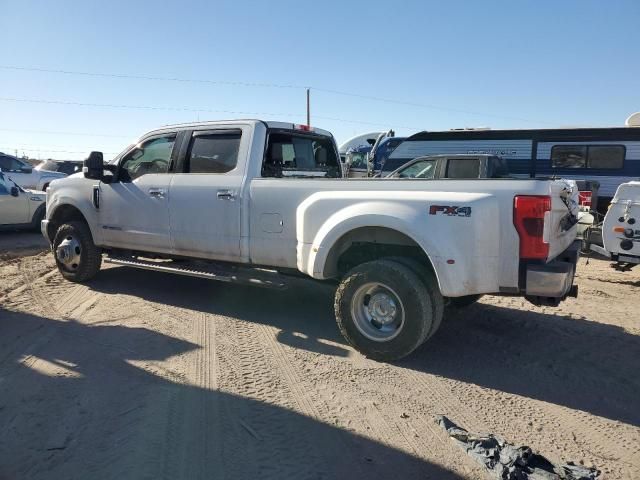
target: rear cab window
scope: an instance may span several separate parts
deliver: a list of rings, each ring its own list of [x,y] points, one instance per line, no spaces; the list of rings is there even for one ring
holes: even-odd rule
[[[480,174],[480,159],[449,159],[447,161],[446,178],[453,178],[464,179],[479,178]]]
[[[342,178],[342,172],[333,140],[327,136],[287,131],[270,131],[268,138],[261,174],[262,178],[284,178],[288,177],[305,178]]]

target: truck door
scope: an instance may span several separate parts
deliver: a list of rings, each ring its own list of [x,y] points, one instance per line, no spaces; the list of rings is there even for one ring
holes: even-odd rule
[[[204,258],[233,261],[238,260],[240,256],[242,190],[245,163],[237,160],[247,156],[241,144],[243,129],[238,127],[222,128],[194,131],[190,138],[183,157],[182,173],[177,173],[170,187],[170,225],[172,242],[175,252],[179,254]]]
[[[11,181],[7,180],[3,173],[0,171],[0,225],[7,225],[27,223],[31,221],[29,216],[28,193],[20,191],[17,197],[11,196],[11,189],[14,185]]]
[[[98,223],[102,233],[103,243],[122,248],[156,252],[171,252],[171,245],[169,231],[169,187],[172,176],[171,167],[173,150],[176,139],[176,132],[148,138],[133,148],[121,159],[118,169],[111,183],[100,183],[99,191]]]

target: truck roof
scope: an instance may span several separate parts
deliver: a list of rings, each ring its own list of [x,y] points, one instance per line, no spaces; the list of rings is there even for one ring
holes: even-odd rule
[[[282,129],[291,130],[310,131],[322,135],[334,137],[329,131],[315,127],[308,127],[302,124],[297,124],[290,122],[266,121],[258,119],[235,119],[231,120],[226,120],[204,121],[192,122],[176,124],[166,125],[162,127],[154,129],[144,134],[147,135],[151,133],[162,132],[168,130],[173,130],[177,128],[184,129],[192,128],[199,129],[221,125],[227,125],[256,124],[261,123],[270,129]]]

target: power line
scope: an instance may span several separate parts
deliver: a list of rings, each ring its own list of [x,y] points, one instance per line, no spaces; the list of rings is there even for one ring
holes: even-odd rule
[[[84,154],[88,154],[89,150],[81,151],[59,150],[55,149],[53,150],[45,148],[33,148],[11,147],[0,147],[0,151],[15,151],[16,149],[20,151],[27,151],[47,153],[63,153]],[[110,155],[115,155],[120,152],[102,152]]]
[[[8,97],[0,97],[0,101],[59,105],[124,109],[164,111],[180,111],[196,113],[223,113],[235,115],[247,115],[298,118],[305,118],[304,114],[284,113],[254,112],[223,110],[186,107],[157,106],[139,105],[90,103],[58,100],[40,99],[32,99]],[[379,123],[339,118],[335,117],[317,116],[317,114],[314,118],[354,124],[389,127],[390,123]],[[393,124],[398,128],[406,128],[418,130],[423,130],[419,127],[404,126]]]
[[[121,104],[108,104],[80,102],[58,100],[36,99],[31,99],[7,97],[0,97],[0,101],[15,102],[49,104],[106,108],[129,109],[152,110],[175,111],[182,111],[198,113],[206,112],[211,113],[227,113],[237,115],[257,115],[280,116],[299,117],[302,115],[282,113],[256,112],[234,111],[228,110],[210,109],[187,107],[156,106]]]
[[[155,76],[147,75],[98,72],[77,71],[73,70],[49,69],[34,67],[24,67],[18,66],[0,65],[0,69],[46,73],[52,73],[96,77],[145,80],[208,84],[234,86],[257,87],[291,89],[304,89],[309,87],[300,85],[267,83],[257,82],[230,81],[203,79]]]
[[[532,123],[551,124],[548,122],[543,122],[536,120],[532,120],[518,117],[499,115],[467,110],[428,104],[424,104],[380,97],[353,93],[315,87],[313,89],[317,91],[327,93],[344,96],[359,98],[382,102],[435,110],[445,111],[470,115],[488,117],[511,120],[522,121]]]
[[[12,143],[15,147],[19,148],[28,147],[34,147],[39,149],[60,148],[66,148],[87,149],[88,151],[92,149],[92,147],[87,147],[80,145],[55,145],[35,143],[16,143],[14,144],[12,140],[0,140],[0,144],[7,143]]]
[[[77,132],[59,131],[34,130],[22,129],[0,128],[0,131],[12,132],[17,133],[35,133],[40,134],[63,135],[81,136],[100,137],[127,138],[131,138],[131,135],[102,134],[98,133]]]
[[[212,80],[204,79],[193,79],[174,77],[167,77],[136,74],[127,74],[54,69],[50,69],[35,67],[28,67],[4,65],[0,65],[0,69],[10,70],[85,76],[96,77],[129,79],[163,81],[184,82],[206,84],[252,87],[278,88],[289,89],[312,89],[320,92],[380,102],[433,110],[445,111],[469,115],[542,124],[550,125],[550,123],[537,120],[533,120],[520,117],[501,115],[430,104],[406,101],[401,100],[361,94],[330,89],[313,86],[307,86],[291,84],[278,84],[254,82]]]

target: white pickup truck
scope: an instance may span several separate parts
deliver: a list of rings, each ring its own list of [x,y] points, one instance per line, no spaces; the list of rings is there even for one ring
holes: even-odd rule
[[[91,152],[82,172],[51,183],[48,191],[46,216],[41,230],[50,243],[61,275],[72,281],[86,281],[98,273],[103,258],[110,263],[214,279],[282,287],[288,275],[296,274],[339,283],[335,297],[335,314],[341,332],[358,351],[378,360],[395,360],[407,355],[433,335],[441,323],[445,304],[452,299],[465,304],[483,294],[522,295],[537,303],[554,304],[577,292],[573,281],[579,246],[576,237],[577,192],[570,182],[555,180],[480,180],[344,179],[334,138],[328,131],[287,123],[241,120],[168,126],[148,133],[106,165],[100,152]]]
[[[25,189],[31,189],[41,191],[45,191],[52,180],[66,177],[66,173],[43,170],[34,167],[30,164],[16,157],[0,152],[0,169],[7,175],[9,179],[13,181],[21,187]]]

